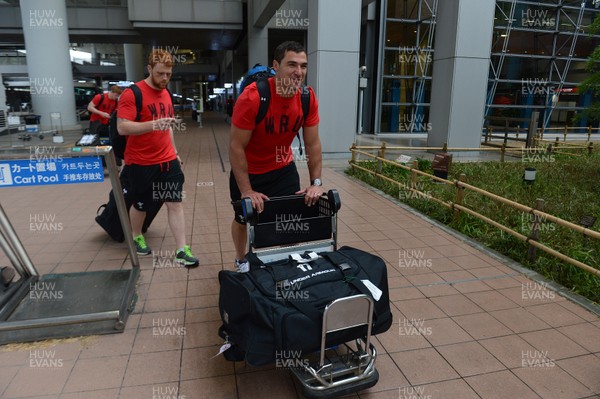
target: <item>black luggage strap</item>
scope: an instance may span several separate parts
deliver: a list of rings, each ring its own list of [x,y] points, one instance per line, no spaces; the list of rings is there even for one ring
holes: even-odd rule
[[[322,315],[316,307],[312,305],[307,302],[301,301],[293,301],[286,298],[286,302],[293,306],[295,308],[306,316],[315,323],[319,325],[322,321]]]
[[[253,269],[264,267],[266,266],[263,261],[261,261],[259,257],[254,253],[253,252],[249,252],[245,255],[245,259],[249,262],[250,268],[250,270],[255,270]]]
[[[285,302],[291,305],[310,319],[316,323],[321,323],[321,314],[317,308],[306,302],[302,301],[293,301],[285,298]],[[251,271],[257,268],[268,267],[258,257],[255,253],[248,252],[245,257],[249,262]],[[272,274],[273,279],[276,283],[280,282],[277,276],[273,272]]]
[[[363,294],[368,296],[374,299],[373,294],[365,285],[360,279],[354,276],[350,275],[351,271],[359,269],[359,266],[354,263],[353,260],[339,251],[334,252],[330,252],[324,253],[319,254],[324,258],[328,260],[337,267],[341,270],[344,275],[344,281],[351,284],[358,290]]]

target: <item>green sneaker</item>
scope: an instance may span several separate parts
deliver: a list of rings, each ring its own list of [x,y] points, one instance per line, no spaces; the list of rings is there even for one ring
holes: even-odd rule
[[[136,248],[137,254],[143,256],[151,254],[151,250],[147,245],[145,239],[142,235],[138,235],[140,236],[134,237],[134,241]]]
[[[175,258],[176,262],[187,267],[197,267],[199,264],[199,260],[195,257],[193,255],[189,246],[190,245],[185,245],[183,250],[178,251]]]

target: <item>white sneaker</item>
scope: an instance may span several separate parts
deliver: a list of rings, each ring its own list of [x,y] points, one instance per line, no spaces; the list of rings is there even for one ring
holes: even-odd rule
[[[235,265],[236,271],[240,273],[244,273],[248,272],[250,267],[249,262],[245,259],[241,260],[235,259]]]

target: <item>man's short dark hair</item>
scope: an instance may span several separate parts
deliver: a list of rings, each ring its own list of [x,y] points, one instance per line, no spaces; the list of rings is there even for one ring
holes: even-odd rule
[[[292,51],[296,53],[302,53],[302,52],[306,53],[304,46],[298,42],[294,41],[286,41],[277,46],[274,53],[274,60],[280,64],[284,57],[287,51]]]

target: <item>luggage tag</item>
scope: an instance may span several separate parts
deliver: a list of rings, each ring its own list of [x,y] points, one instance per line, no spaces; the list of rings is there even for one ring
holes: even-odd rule
[[[381,297],[383,292],[369,280],[367,279],[363,279],[360,281],[362,281],[366,288],[370,291],[373,296],[373,297],[377,302]]]
[[[315,260],[319,258],[318,254],[314,252],[310,252],[306,251],[306,252],[302,254],[296,253],[290,255],[290,258],[298,263],[308,263]]]
[[[227,341],[225,341],[225,342],[220,348],[219,352],[210,359],[212,359],[220,355],[224,352],[231,347],[231,343],[230,343]]]

